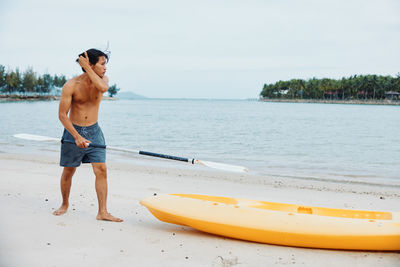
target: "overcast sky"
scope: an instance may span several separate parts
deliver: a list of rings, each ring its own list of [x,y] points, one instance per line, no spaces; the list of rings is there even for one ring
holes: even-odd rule
[[[44,0],[0,0],[0,63],[12,69],[18,67],[24,71],[29,65],[39,74],[64,74],[69,77],[82,73],[75,61],[78,54],[92,47],[105,49],[108,41],[112,52],[107,73],[111,84],[115,83],[124,91],[131,91],[149,97],[194,98],[257,98],[264,84],[292,78],[308,79],[314,77],[338,78],[355,74],[377,74],[394,76],[400,72],[400,0],[325,0],[290,1],[286,0],[168,0],[127,1],[123,0],[101,1],[70,0],[66,1]]]

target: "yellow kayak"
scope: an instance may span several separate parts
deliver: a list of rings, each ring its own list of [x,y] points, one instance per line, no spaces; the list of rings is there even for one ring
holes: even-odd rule
[[[257,242],[289,246],[332,249],[392,251],[400,250],[400,212],[394,212],[353,210],[347,209],[338,209],[269,202],[253,200],[213,196],[184,194],[169,194],[155,196],[143,199],[139,202],[146,207],[158,219],[165,222],[187,226],[206,232],[223,236]]]

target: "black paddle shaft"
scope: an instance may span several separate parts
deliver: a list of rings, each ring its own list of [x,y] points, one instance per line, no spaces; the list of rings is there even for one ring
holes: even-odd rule
[[[173,160],[181,161],[185,162],[189,162],[191,161],[187,158],[169,155],[156,153],[152,152],[142,151],[137,152],[142,155],[150,156],[155,157],[163,158]],[[103,148],[106,149],[106,145],[95,144],[93,143],[89,143],[89,147],[99,148]],[[77,144],[73,141],[67,140],[62,139],[61,142],[62,143]],[[191,163],[194,164],[194,160],[193,159]]]
[[[189,159],[187,158],[180,157],[168,155],[156,153],[143,151],[139,151],[139,154],[143,155],[156,157],[168,159],[180,161],[189,162]]]

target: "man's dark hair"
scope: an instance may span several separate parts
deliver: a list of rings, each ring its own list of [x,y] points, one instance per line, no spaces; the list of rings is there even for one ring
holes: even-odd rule
[[[109,59],[109,51],[107,54],[97,49],[92,48],[86,51],[86,52],[88,56],[90,64],[94,65],[99,61],[99,57],[105,56],[107,63]],[[78,59],[76,59],[76,62],[79,62],[79,56],[81,56],[85,57],[85,52],[82,53],[78,55]],[[87,72],[83,69],[82,67],[83,72]]]

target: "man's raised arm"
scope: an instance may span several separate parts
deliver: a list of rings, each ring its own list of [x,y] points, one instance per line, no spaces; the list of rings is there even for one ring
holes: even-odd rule
[[[96,74],[92,68],[91,68],[87,52],[85,52],[85,57],[81,56],[80,55],[78,61],[81,67],[85,70],[88,75],[90,79],[97,89],[103,93],[107,92],[109,87],[108,84],[108,79],[105,75],[103,78]]]

